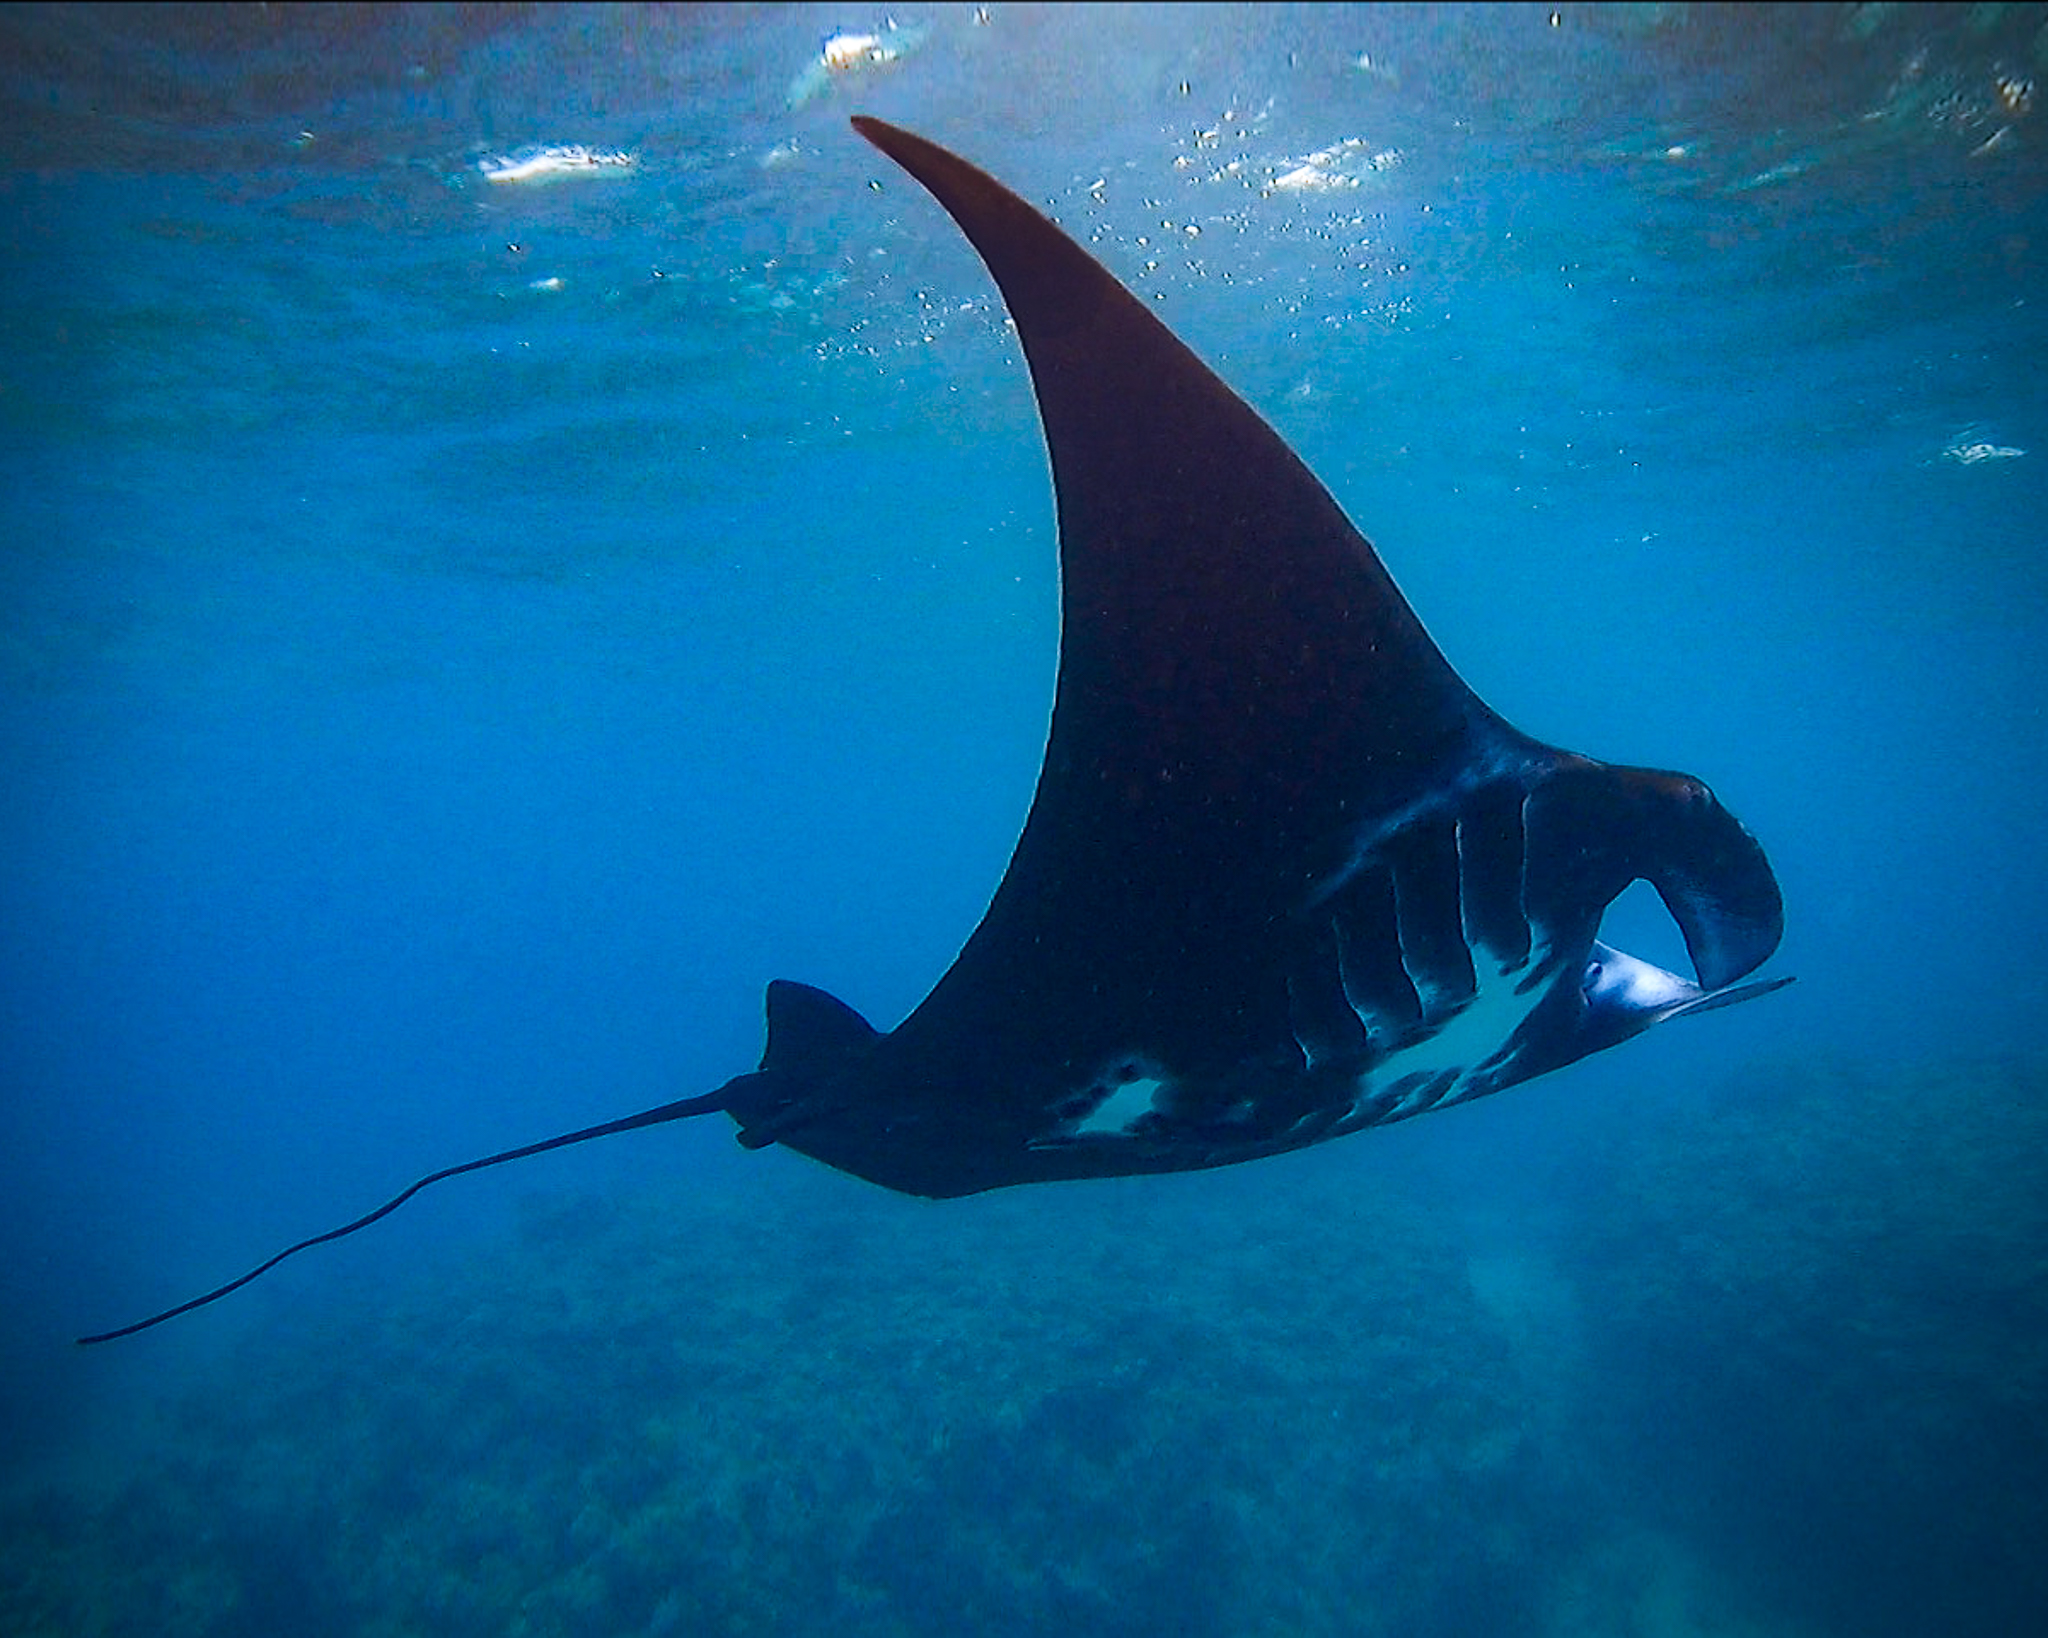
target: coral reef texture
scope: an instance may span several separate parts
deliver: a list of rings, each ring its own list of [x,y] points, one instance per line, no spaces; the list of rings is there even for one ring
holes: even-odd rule
[[[2048,1451],[2048,1085],[2034,1069],[1984,1064],[1962,1072],[1770,1071],[1585,1137],[1528,1237],[1481,1243],[1408,1190],[1382,1188],[1341,1151],[1225,1175],[1018,1192],[940,1206],[898,1200],[795,1165],[668,1196],[532,1199],[517,1233],[348,1304],[267,1308],[215,1379],[168,1399],[141,1455],[111,1479],[44,1480],[7,1498],[0,1536],[0,1628],[12,1634],[556,1635],[1014,1632],[1764,1634],[1905,1630],[1990,1631],[2011,1612],[2048,1607],[2041,1478]]]

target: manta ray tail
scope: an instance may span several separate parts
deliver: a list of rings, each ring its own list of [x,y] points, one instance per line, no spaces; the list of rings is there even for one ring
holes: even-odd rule
[[[76,1339],[80,1345],[99,1343],[134,1334],[211,1303],[243,1287],[297,1252],[353,1234],[391,1213],[422,1190],[445,1179],[598,1138],[676,1120],[723,1111],[728,1091],[723,1088],[716,1092],[671,1103],[549,1139],[452,1166],[423,1177],[384,1204],[356,1220],[290,1246],[239,1277],[207,1293],[130,1325]]]

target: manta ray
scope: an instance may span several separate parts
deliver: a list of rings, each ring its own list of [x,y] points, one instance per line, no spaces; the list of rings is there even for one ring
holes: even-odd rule
[[[722,1112],[748,1149],[778,1145],[891,1189],[938,1199],[1029,1183],[1211,1168],[1269,1156],[1489,1095],[1620,1043],[1665,1020],[1750,999],[1790,980],[1749,980],[1782,937],[1782,896],[1760,845],[1696,777],[1601,763],[1524,735],[1473,694],[1433,642],[1368,542],[1278,434],[1068,234],[1010,190],[947,149],[876,119],[856,116],[853,127],[934,196],[982,257],[1014,321],[1037,399],[1057,500],[1061,620],[1057,684],[1042,768],[1022,834],[983,919],[923,1003],[886,1034],[823,990],[781,979],[768,985],[763,1060],[717,1090],[433,1173],[360,1220],[300,1243],[218,1290],[85,1343],[126,1335],[218,1299],[303,1248],[357,1231],[440,1179],[615,1133]],[[1635,880],[1652,884],[1680,931],[1694,976],[1672,973],[1601,942],[1602,913]]]

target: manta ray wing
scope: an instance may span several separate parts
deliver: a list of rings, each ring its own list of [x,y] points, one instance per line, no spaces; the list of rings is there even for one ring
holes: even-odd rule
[[[871,118],[854,126],[938,199],[986,262],[1016,323],[1042,416],[1057,496],[1061,577],[1061,659],[1045,761],[1021,840],[983,921],[926,1001],[893,1033],[878,1035],[818,991],[780,983],[769,994],[770,1049],[762,1071],[726,1089],[746,1143],[776,1141],[889,1186],[942,1197],[1022,1181],[1217,1165],[1276,1151],[1484,1093],[1572,1060],[1724,990],[1769,956],[1782,925],[1778,891],[1760,849],[1701,784],[1684,776],[1607,767],[1527,738],[1490,711],[1449,667],[1363,536],[1283,440],[1099,264],[1023,199],[945,149]],[[1638,876],[1655,882],[1685,935],[1702,985],[1665,975],[1689,994],[1591,979],[1604,906]]]

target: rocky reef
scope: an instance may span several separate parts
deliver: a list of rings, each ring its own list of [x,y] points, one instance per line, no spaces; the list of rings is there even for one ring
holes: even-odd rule
[[[218,1379],[167,1406],[149,1450],[112,1483],[40,1484],[0,1502],[0,1629],[17,1634],[277,1635],[839,1634],[854,1638],[949,1632],[1770,1635],[1851,1630],[1985,1632],[2048,1599],[2039,1560],[2048,1415],[2048,1078],[2031,1066],[1885,1071],[1777,1068],[1561,1137],[1560,1186],[1527,1241],[1478,1245],[1360,1144],[1207,1176],[1018,1191],[940,1206],[903,1200],[794,1164],[660,1195],[530,1201],[516,1236],[423,1266],[393,1289],[258,1324]]]

